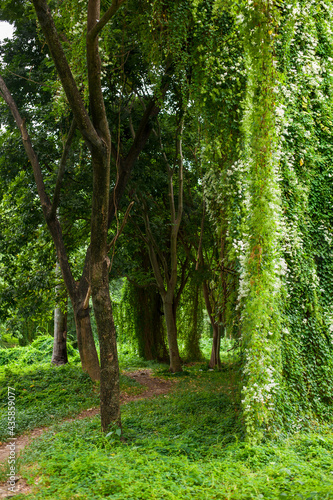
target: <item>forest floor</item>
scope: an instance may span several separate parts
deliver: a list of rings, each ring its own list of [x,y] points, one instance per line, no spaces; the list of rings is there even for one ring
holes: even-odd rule
[[[45,361],[45,350],[30,347],[15,350],[8,349],[3,353],[7,358],[0,368],[0,441],[8,440],[8,387],[15,388],[17,448],[21,447],[17,464],[16,500],[333,500],[333,425],[297,419],[295,428],[278,430],[274,436],[256,445],[246,442],[240,397],[239,365],[226,348],[221,371],[209,370],[207,361],[185,364],[181,374],[171,375],[166,365],[144,361],[135,355],[124,352],[121,357],[122,431],[121,440],[117,427],[111,428],[107,435],[101,432],[99,413],[99,384],[93,383],[80,367],[79,361],[74,358],[68,365],[56,368]],[[0,450],[5,459],[0,467],[1,498],[9,497],[6,482],[9,470],[6,447],[2,444]]]
[[[169,393],[172,389],[176,380],[166,380],[152,376],[152,370],[147,368],[130,372],[126,372],[126,375],[139,383],[145,389],[141,393],[133,395],[121,391],[120,399],[122,405],[132,401],[151,398]],[[15,439],[15,450],[18,458],[21,451],[35,439],[51,429],[47,426],[33,428],[32,431],[22,434]],[[0,483],[0,499],[10,498],[18,494],[25,494],[30,492],[31,488],[19,474],[16,478],[15,493],[8,493],[8,486],[7,482]],[[81,411],[76,417],[63,419],[63,422],[73,422],[98,415],[100,411],[99,406]],[[0,443],[0,467],[4,467],[4,464],[8,458],[8,442]]]

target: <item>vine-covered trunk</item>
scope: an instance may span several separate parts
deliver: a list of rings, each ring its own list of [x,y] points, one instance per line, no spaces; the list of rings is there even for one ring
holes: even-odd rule
[[[170,361],[170,371],[173,373],[182,371],[181,361],[180,358],[177,339],[177,334],[176,317],[174,308],[173,301],[165,298],[163,300],[163,306],[165,317],[167,329],[167,333],[169,349]]]
[[[200,306],[199,297],[199,286],[195,286],[193,292],[191,308],[191,321],[185,345],[185,350],[188,361],[197,361],[202,359],[202,356],[200,348],[200,340],[201,332],[199,326],[198,315]]]
[[[132,296],[131,306],[134,310],[134,317],[135,333],[138,340],[140,356],[147,360],[166,360],[168,356],[165,340],[165,331],[162,311],[162,302],[160,294],[152,287],[142,288],[132,286],[131,292]]]
[[[242,306],[241,329],[242,334],[241,343],[243,350],[243,377],[242,400],[244,418],[248,440],[254,442],[259,441],[265,433],[273,427],[271,423],[281,376],[281,349],[280,342],[281,316],[281,273],[280,269],[281,261],[280,207],[281,196],[278,184],[278,157],[275,109],[278,98],[276,91],[278,83],[276,69],[274,38],[279,16],[278,1],[260,1],[247,6],[246,16],[248,21],[244,35],[246,39],[245,48],[248,80],[245,101],[243,123],[245,158],[248,182],[246,230],[243,237],[247,244],[240,284],[240,299]]]

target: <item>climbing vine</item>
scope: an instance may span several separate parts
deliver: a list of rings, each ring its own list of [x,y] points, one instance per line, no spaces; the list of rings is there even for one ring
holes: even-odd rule
[[[248,437],[253,441],[261,438],[264,430],[270,428],[276,395],[279,389],[281,368],[280,351],[281,295],[281,273],[284,265],[281,259],[280,230],[280,191],[278,183],[278,148],[276,130],[275,108],[277,97],[278,76],[276,68],[275,39],[277,32],[279,14],[276,3],[272,1],[259,1],[255,5],[248,1],[239,16],[243,24],[247,82],[245,99],[243,105],[243,127],[244,143],[241,157],[245,168],[245,193],[244,200],[246,217],[243,236],[243,254],[241,258],[241,273],[238,299],[241,305],[241,325],[240,323],[244,381],[242,392],[243,413]]]

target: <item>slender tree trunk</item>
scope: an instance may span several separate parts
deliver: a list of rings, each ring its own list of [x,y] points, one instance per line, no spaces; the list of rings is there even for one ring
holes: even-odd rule
[[[218,370],[221,370],[221,364],[220,351],[221,339],[222,327],[219,323],[218,328],[218,334],[217,347],[217,351],[216,362]],[[223,326],[223,330],[224,332],[224,328]]]
[[[63,311],[61,307],[59,306],[54,309],[54,338],[52,359],[51,362],[58,366],[68,363],[67,350],[67,310]]]
[[[213,332],[213,341],[211,355],[209,363],[209,367],[212,368],[218,367],[221,363],[220,358],[220,331],[219,327],[217,323],[213,322],[212,324]]]
[[[100,370],[98,357],[94,340],[91,326],[90,313],[89,309],[78,308],[74,306],[74,314],[76,327],[78,346],[82,367],[82,369],[88,373],[92,380],[96,381],[100,380]]]
[[[163,305],[166,323],[170,358],[170,371],[173,373],[182,371],[181,361],[180,358],[177,340],[177,331],[175,309],[174,311],[173,301],[167,298],[163,298]]]
[[[106,144],[105,148],[92,149],[93,181],[92,215],[91,220],[91,288],[93,305],[100,345],[101,375],[100,395],[101,407],[101,423],[102,429],[105,433],[113,422],[121,426],[119,397],[120,393],[119,386],[119,369],[116,336],[109,287],[109,259],[107,253],[108,214],[110,175],[110,149]],[[106,141],[110,141],[110,136],[106,133]]]
[[[185,349],[188,361],[197,361],[202,359],[202,356],[200,348],[200,332],[198,326],[198,315],[200,306],[199,295],[199,286],[195,286],[193,292],[191,310],[191,322],[189,327],[189,331],[186,340]]]
[[[68,363],[67,350],[67,293],[65,287],[63,283],[59,283],[56,287],[57,305],[54,311],[54,335],[53,352],[52,356],[51,363],[59,366]],[[61,274],[59,263],[57,261],[56,268],[56,276]]]
[[[220,351],[221,327],[219,326],[219,322],[217,322],[212,307],[210,293],[208,285],[205,280],[203,283],[203,291],[206,307],[211,323],[213,330],[213,341],[211,355],[209,363],[209,367],[212,368],[218,367],[219,370],[221,366]]]

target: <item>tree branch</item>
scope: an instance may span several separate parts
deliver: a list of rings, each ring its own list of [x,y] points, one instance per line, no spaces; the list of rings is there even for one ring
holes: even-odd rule
[[[32,166],[35,181],[44,216],[51,233],[56,248],[58,261],[60,265],[64,281],[71,297],[76,293],[75,284],[68,260],[67,254],[63,240],[62,232],[60,224],[57,218],[50,219],[51,203],[46,193],[44,182],[38,158],[34,151],[24,120],[20,116],[16,103],[12,97],[3,79],[0,74],[0,87],[1,93],[11,112],[16,122],[17,126],[20,131],[24,147],[29,160]]]
[[[121,234],[125,226],[131,209],[134,203],[134,201],[132,201],[129,205],[127,209],[123,220],[121,226],[114,237],[111,242],[108,246],[107,251],[109,252],[110,250],[115,244],[117,240]]]
[[[92,40],[95,39],[100,32],[107,23],[116,13],[121,6],[127,0],[113,0],[112,4],[99,21],[97,21],[95,25],[88,31],[88,33],[87,37]]]
[[[61,187],[63,177],[65,170],[66,163],[69,153],[71,145],[75,132],[76,128],[76,124],[75,119],[73,119],[71,125],[64,148],[62,156],[59,167],[53,199],[52,204],[51,210],[49,216],[50,218],[54,218],[59,204]]]
[[[46,192],[41,170],[37,156],[34,151],[25,123],[25,120],[21,118],[21,117],[16,104],[1,75],[0,76],[0,88],[2,95],[12,114],[19,130],[20,131],[24,147],[29,160],[32,166],[39,197],[41,202],[45,218],[48,218],[51,207],[51,202]]]
[[[95,36],[91,36],[91,34],[98,23],[98,19],[100,15],[100,0],[89,0],[88,3],[87,26],[87,35],[86,40],[87,60],[89,95],[90,110],[91,112],[93,125],[97,133],[110,148],[111,144],[111,140],[105,108],[101,82],[101,62],[99,52],[99,47],[98,30]]]
[[[92,145],[99,147],[101,146],[101,140],[95,130],[86,110],[80,94],[74,79],[60,41],[48,4],[45,0],[33,0],[33,2],[38,19],[47,42],[49,49],[71,108],[79,130],[86,141],[90,149]]]
[[[151,119],[160,113],[161,106],[160,102],[162,101],[167,91],[170,82],[171,74],[171,61],[167,62],[166,70],[158,96],[154,95],[151,99],[146,108],[136,132],[134,141],[126,157],[124,158],[119,157],[119,174],[116,185],[113,191],[112,202],[110,199],[109,212],[109,227],[119,205],[120,200],[122,196],[134,165],[140,153],[144,147],[152,131],[152,126]],[[117,159],[117,152],[116,148],[112,148],[112,156]]]
[[[187,256],[182,266],[181,278],[180,285],[174,300],[175,303],[175,307],[177,310],[181,296],[182,293],[187,282],[189,278],[189,272],[186,277],[185,274],[188,264],[189,260],[189,256]]]

